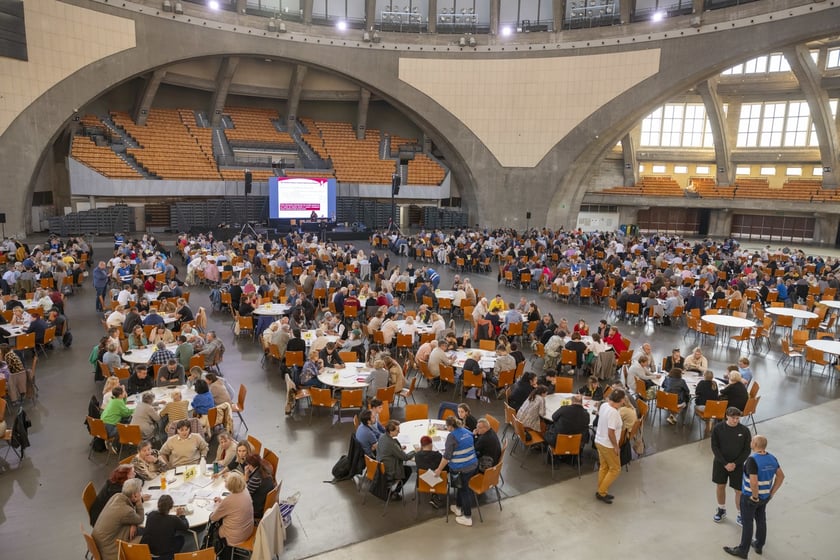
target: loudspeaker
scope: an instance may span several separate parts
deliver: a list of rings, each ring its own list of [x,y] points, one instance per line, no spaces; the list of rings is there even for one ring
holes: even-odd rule
[[[245,183],[245,194],[251,194],[252,188],[252,174],[250,171],[246,171],[244,175]]]
[[[5,224],[6,222],[6,214],[4,213],[0,213],[0,224]]]
[[[395,174],[392,177],[392,192],[394,196],[398,195],[399,193],[401,182],[401,178],[399,175]]]
[[[531,218],[531,212],[526,212],[526,219],[530,220]]]

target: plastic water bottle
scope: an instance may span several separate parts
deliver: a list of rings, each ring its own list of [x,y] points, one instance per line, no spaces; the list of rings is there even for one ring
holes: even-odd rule
[[[207,472],[206,465],[206,461],[205,457],[201,457],[199,465],[199,471],[201,475],[201,476],[205,476]]]

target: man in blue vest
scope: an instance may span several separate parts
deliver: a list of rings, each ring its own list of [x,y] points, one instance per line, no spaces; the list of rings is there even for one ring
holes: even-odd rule
[[[785,477],[776,457],[766,451],[767,441],[766,437],[758,435],[752,439],[751,448],[753,452],[744,463],[741,502],[742,532],[740,545],[735,547],[723,547],[724,551],[731,555],[746,559],[751,544],[757,554],[762,554],[763,548],[766,541],[766,506],[781,486]],[[755,523],[755,540],[752,540],[753,534],[753,519]]]
[[[472,526],[471,505],[473,497],[469,484],[470,478],[477,473],[478,461],[474,447],[474,438],[472,432],[464,428],[461,420],[451,416],[446,419],[446,425],[449,432],[445,444],[445,450],[441,461],[434,473],[439,476],[445,467],[449,467],[450,484],[456,489],[456,504],[451,506],[451,511],[456,515],[456,523],[467,526]]]

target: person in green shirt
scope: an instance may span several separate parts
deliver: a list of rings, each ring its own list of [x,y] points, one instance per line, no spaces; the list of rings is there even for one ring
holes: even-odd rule
[[[119,423],[128,423],[134,410],[127,407],[126,402],[127,393],[124,387],[120,385],[116,387],[112,390],[112,397],[107,404],[100,417],[104,424],[107,432],[110,437],[117,437],[117,429],[116,425]]]
[[[175,356],[178,361],[183,367],[186,372],[190,367],[190,360],[194,354],[194,346],[188,342],[186,336],[180,335],[178,338],[178,345],[175,351]]]

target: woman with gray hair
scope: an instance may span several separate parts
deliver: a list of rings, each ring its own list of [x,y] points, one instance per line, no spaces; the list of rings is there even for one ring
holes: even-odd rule
[[[154,394],[151,392],[146,392],[142,394],[141,401],[136,407],[132,416],[131,424],[139,426],[141,431],[142,437],[145,440],[153,439],[157,434],[160,425],[161,417],[155,409],[153,405],[154,401]]]
[[[99,550],[102,560],[116,560],[118,556],[117,540],[130,541],[137,536],[138,526],[144,522],[143,498],[141,493],[142,481],[138,479],[131,479],[124,482],[121,493],[113,495],[99,516],[92,531],[92,536]]]

